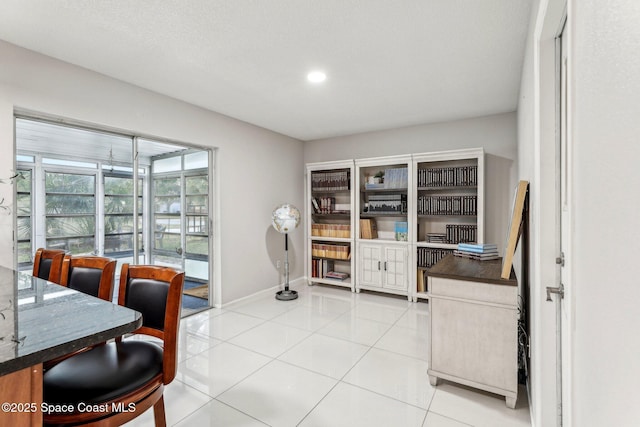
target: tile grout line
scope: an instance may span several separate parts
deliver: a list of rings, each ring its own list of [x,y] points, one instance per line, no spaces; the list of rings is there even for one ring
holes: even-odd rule
[[[385,337],[387,333],[396,326],[401,328],[406,329],[412,330],[412,328],[408,328],[401,326],[396,325],[404,315],[405,316],[409,311],[411,307],[407,307],[404,313],[396,319],[396,321],[392,323],[390,327],[370,348],[363,357],[370,352],[370,350],[374,348],[380,351],[387,351],[390,353],[410,358],[421,361],[425,361],[425,359],[422,359],[401,353],[390,350],[375,347],[376,344]],[[343,377],[340,381],[350,385],[355,386],[360,388],[392,399],[426,411],[427,413],[430,402],[426,410],[425,409],[400,400],[394,398],[365,388],[360,386],[343,381],[345,376],[354,368],[356,364],[360,362],[363,359],[361,358]],[[433,394],[431,399],[433,399]]]
[[[363,358],[387,335],[410,310],[410,307],[405,307],[393,323],[381,322],[377,320],[357,317],[357,319],[367,320],[388,326],[377,340],[371,344],[364,344],[348,339],[323,334],[319,330],[336,321],[341,317],[348,314],[354,314],[358,303],[357,299],[354,304],[347,310],[343,312],[333,311],[337,316],[319,328],[311,330],[277,322],[273,320],[299,307],[312,307],[314,305],[298,304],[283,312],[268,319],[233,310],[226,311],[262,320],[262,322],[248,329],[238,333],[226,339],[221,339],[210,334],[192,333],[194,337],[206,339],[214,339],[220,342],[188,357],[183,362],[212,349],[222,343],[227,343],[233,346],[270,359],[267,363],[259,367],[217,395],[219,397],[260,370],[276,361],[305,370],[311,373],[323,376],[336,382],[296,425],[301,424],[340,383],[355,387],[415,408],[421,410],[425,409],[397,399],[344,381],[344,379]],[[284,354],[313,337],[315,335],[336,339],[348,343],[367,347],[367,349],[339,379],[278,359]],[[229,342],[243,333],[267,323],[271,321],[274,325],[291,327],[310,333],[305,338],[283,351],[275,357],[263,354],[254,350]],[[249,417],[267,425],[262,421],[210,395],[202,393],[212,399],[207,403],[180,420],[180,422],[214,400]],[[379,350],[422,361],[424,360],[412,356],[383,349]],[[206,319],[210,322],[224,313]],[[403,329],[415,329],[408,327],[403,327]],[[425,412],[425,418],[428,413],[428,408]],[[428,406],[430,407],[433,396]],[[389,308],[398,309],[394,306]],[[188,387],[193,388],[185,383]]]
[[[172,426],[174,426],[178,424],[184,420],[186,418],[192,415],[196,412],[203,408],[211,402],[214,398],[213,398],[207,394],[202,392],[201,391],[196,389],[183,381],[179,380],[177,378],[173,380],[181,383],[186,387],[191,389],[198,393],[202,394],[210,398],[209,400],[199,407],[185,416],[179,419],[176,423],[172,424]],[[165,406],[165,413],[166,411],[166,404]]]
[[[434,411],[429,411],[428,410],[427,415],[430,413],[435,414],[442,417],[456,422],[457,423],[462,424],[466,426],[473,427],[475,427],[475,425],[467,423],[458,419],[452,418],[451,416],[442,414]]]
[[[347,371],[340,379],[338,379],[334,385],[305,415],[295,426],[299,426],[326,398],[338,385],[343,383],[342,379],[352,370],[354,366],[358,364],[362,359],[370,350],[373,346],[369,346],[369,347],[357,361]],[[348,311],[343,314],[344,315],[350,312],[353,312],[353,307]],[[383,337],[389,329],[382,335]],[[348,341],[352,343],[354,341]],[[336,318],[334,321],[338,320]],[[391,324],[389,328],[391,328]]]
[[[214,400],[217,402],[243,414],[255,420],[260,423],[265,425],[271,427],[271,425],[249,414],[248,414],[241,410],[232,406],[227,403],[217,399],[218,398],[213,398],[212,401]]]
[[[412,404],[400,400],[390,396],[385,395],[376,391],[370,390],[364,387],[344,381],[344,379],[367,354],[373,349],[381,351],[387,351],[387,350],[374,347],[387,333],[393,329],[403,316],[408,312],[409,308],[407,308],[403,314],[396,319],[389,327],[376,342],[372,344],[369,348],[362,356],[343,376],[339,381],[341,383],[356,387],[361,389],[396,401],[425,411],[425,419],[429,409],[422,408]],[[389,351],[391,353],[396,354],[407,357],[412,357],[398,353]],[[422,359],[413,358],[417,360],[424,361]]]
[[[369,347],[357,361],[347,371],[337,382],[309,411],[296,425],[299,426],[318,406],[339,384],[349,385],[360,389],[394,401],[406,405],[425,411],[425,415],[423,419],[423,425],[428,413],[428,410],[400,400],[360,386],[344,381],[344,379],[353,369],[374,347],[397,323],[408,311],[407,307],[403,313],[394,322],[390,324],[387,330],[372,344],[367,346]],[[351,343],[360,344],[349,340],[344,340]],[[370,320],[369,318],[364,320]],[[383,323],[382,321],[377,323]]]

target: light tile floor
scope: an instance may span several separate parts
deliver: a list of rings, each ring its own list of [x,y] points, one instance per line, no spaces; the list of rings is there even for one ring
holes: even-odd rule
[[[323,427],[346,426],[387,427],[531,426],[525,388],[521,388],[516,410],[508,409],[502,397],[446,382],[436,387],[430,386],[427,375],[429,304],[411,303],[405,299],[368,293],[355,294],[346,289],[317,286],[298,288],[298,300],[283,302],[270,296],[220,309],[213,309],[183,319],[180,328],[178,377],[164,390],[168,426],[196,426],[314,426]],[[126,426],[154,426],[152,411],[148,411]]]

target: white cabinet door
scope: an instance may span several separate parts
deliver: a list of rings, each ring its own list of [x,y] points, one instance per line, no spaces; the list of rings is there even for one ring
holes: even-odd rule
[[[383,268],[384,276],[383,287],[393,289],[406,291],[408,286],[407,273],[407,249],[403,247],[388,246],[383,248],[384,250]]]
[[[378,245],[361,244],[359,248],[358,264],[359,274],[358,279],[360,284],[365,286],[382,287],[382,247]]]

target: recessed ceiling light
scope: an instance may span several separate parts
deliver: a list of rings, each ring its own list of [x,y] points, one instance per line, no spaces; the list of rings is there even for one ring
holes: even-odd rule
[[[307,76],[307,78],[310,82],[315,83],[320,83],[326,80],[326,75],[324,72],[320,71],[311,71]]]

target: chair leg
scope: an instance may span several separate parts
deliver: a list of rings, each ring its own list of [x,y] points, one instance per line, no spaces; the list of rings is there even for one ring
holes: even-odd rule
[[[162,395],[159,400],[153,405],[154,412],[155,427],[166,427],[166,420],[164,402]]]

